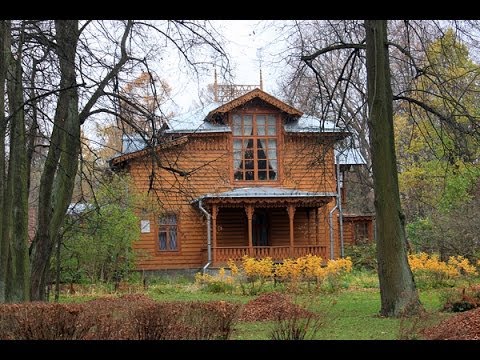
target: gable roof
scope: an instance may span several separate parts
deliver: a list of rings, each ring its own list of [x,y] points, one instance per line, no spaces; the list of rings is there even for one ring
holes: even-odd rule
[[[222,104],[218,102],[213,102],[196,109],[180,115],[176,116],[168,121],[168,128],[164,133],[208,133],[231,132],[230,126],[223,124],[216,123],[211,121],[216,114],[223,114],[232,110],[242,105],[255,98],[259,98],[269,104],[278,108],[291,116],[291,119],[283,125],[286,133],[343,133],[348,134],[344,130],[336,125],[333,121],[321,119],[314,116],[304,114],[300,111],[269,94],[257,88],[229,102]]]
[[[206,118],[207,120],[211,120],[215,114],[223,114],[232,110],[242,105],[255,98],[259,98],[269,104],[273,106],[294,117],[299,117],[303,115],[303,112],[300,111],[258,88],[257,88],[239,97],[228,102],[209,112]]]

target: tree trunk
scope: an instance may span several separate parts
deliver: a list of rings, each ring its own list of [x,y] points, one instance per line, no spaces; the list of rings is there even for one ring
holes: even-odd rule
[[[5,302],[8,260],[9,252],[9,240],[7,235],[3,233],[4,228],[3,223],[5,219],[5,209],[4,194],[6,186],[6,166],[5,141],[7,126],[7,121],[5,115],[5,100],[4,96],[5,90],[5,85],[7,69],[7,58],[6,53],[10,51],[10,43],[9,39],[10,35],[10,30],[9,21],[3,20],[0,23],[0,92],[1,90],[0,99],[0,209],[2,209],[2,216],[0,216],[0,303]]]
[[[79,34],[77,20],[55,20],[57,51],[60,67],[60,88],[65,89],[61,91],[58,98],[51,141],[40,183],[38,213],[38,227],[36,236],[32,244],[31,259],[32,266],[31,281],[31,294],[32,300],[45,300],[45,295],[46,278],[53,249],[71,199],[78,165],[78,157],[80,149],[80,125],[78,107],[78,92],[76,84],[75,61],[76,50]]]
[[[28,241],[28,197],[25,136],[24,106],[22,76],[22,62],[23,28],[21,30],[15,57],[11,52],[11,31],[9,22],[3,21],[0,27],[0,47],[1,51],[0,62],[0,88],[2,92],[0,103],[1,113],[0,118],[1,138],[0,189],[1,195],[0,204],[1,208],[0,253],[0,302],[20,302],[29,300],[29,274]],[[7,135],[7,123],[10,123],[9,142],[8,172],[5,172],[6,164],[5,159],[5,139]],[[7,121],[5,115],[5,84],[7,89],[9,116]]]
[[[392,96],[387,39],[387,22],[383,20],[365,20],[368,94],[368,102],[370,115],[368,120],[374,184],[377,233],[377,255],[381,300],[381,316],[398,316],[409,315],[417,313],[422,309],[411,270],[408,263],[406,245],[406,238],[402,213],[400,203],[398,181],[394,143]]]
[[[58,236],[57,238],[56,249],[56,261],[55,282],[55,292],[54,301],[58,303],[59,301],[60,286],[61,268],[61,254],[62,236]]]
[[[12,223],[11,250],[12,264],[14,268],[12,282],[11,293],[7,295],[7,299],[16,302],[28,301],[30,297],[29,285],[30,279],[28,245],[28,183],[26,137],[23,90],[22,73],[23,25],[22,27],[16,56],[10,56],[11,69],[7,74],[7,89],[9,104],[10,126],[10,143],[9,166],[7,181],[7,187],[13,192],[11,198],[6,200],[10,203],[7,210],[11,212]]]

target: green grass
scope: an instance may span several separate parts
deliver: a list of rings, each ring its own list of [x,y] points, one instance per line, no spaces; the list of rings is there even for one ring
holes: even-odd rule
[[[404,320],[379,317],[380,303],[380,295],[378,291],[368,289],[356,290],[347,290],[335,295],[300,296],[296,298],[296,302],[300,304],[310,303],[309,309],[320,314],[323,319],[323,325],[313,339],[324,340],[390,340],[397,339],[407,336],[415,338],[421,326],[436,322],[449,315],[437,312],[440,306],[439,292],[432,291],[420,293],[422,303],[427,311],[427,315],[416,322],[416,319]],[[273,322],[246,322],[238,324],[232,338],[237,340],[244,339],[268,339],[269,333],[274,326]]]
[[[318,293],[314,294],[292,295],[294,302],[321,315],[323,325],[313,338],[321,340],[374,340],[413,339],[417,338],[420,328],[439,321],[450,315],[439,311],[442,305],[442,295],[445,289],[419,289],[420,299],[426,311],[426,316],[406,320],[379,317],[380,303],[380,296],[378,288],[378,280],[375,274],[362,272],[350,275],[347,280],[349,287],[333,294]],[[146,294],[158,301],[224,301],[245,303],[255,298],[255,296],[245,296],[238,291],[231,294],[206,292],[193,283],[168,281],[155,283],[149,286]],[[275,324],[267,321],[237,322],[231,338],[237,340],[252,340],[269,339],[269,334]],[[91,299],[102,294],[97,292],[78,294],[74,296],[61,296],[61,302],[79,302]],[[265,288],[270,291],[284,289],[283,285],[275,287],[269,285]]]

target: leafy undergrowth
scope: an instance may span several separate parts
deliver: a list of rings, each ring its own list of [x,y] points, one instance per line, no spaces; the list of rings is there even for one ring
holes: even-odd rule
[[[0,339],[7,340],[68,340],[72,339],[89,340],[155,340],[204,339],[229,339],[240,305],[223,301],[213,302],[156,302],[146,296],[138,294],[118,297],[105,297],[79,304],[62,304],[42,303],[10,304],[0,306]]]
[[[443,310],[451,312],[461,312],[470,310],[475,308],[480,307],[480,285],[472,285],[461,288],[452,289],[446,292],[445,291]]]

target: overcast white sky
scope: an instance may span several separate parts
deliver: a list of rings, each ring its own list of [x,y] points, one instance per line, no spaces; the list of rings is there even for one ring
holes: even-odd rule
[[[235,84],[259,84],[259,56],[262,56],[262,66],[264,90],[274,95],[277,90],[277,79],[281,65],[275,64],[281,55],[284,44],[278,30],[271,21],[247,20],[216,20],[212,22],[218,32],[225,37],[224,49],[229,56]],[[186,112],[194,100],[198,100],[198,89],[213,83],[213,70],[203,76],[199,85],[187,76],[174,81],[172,95],[179,108],[177,111]]]

